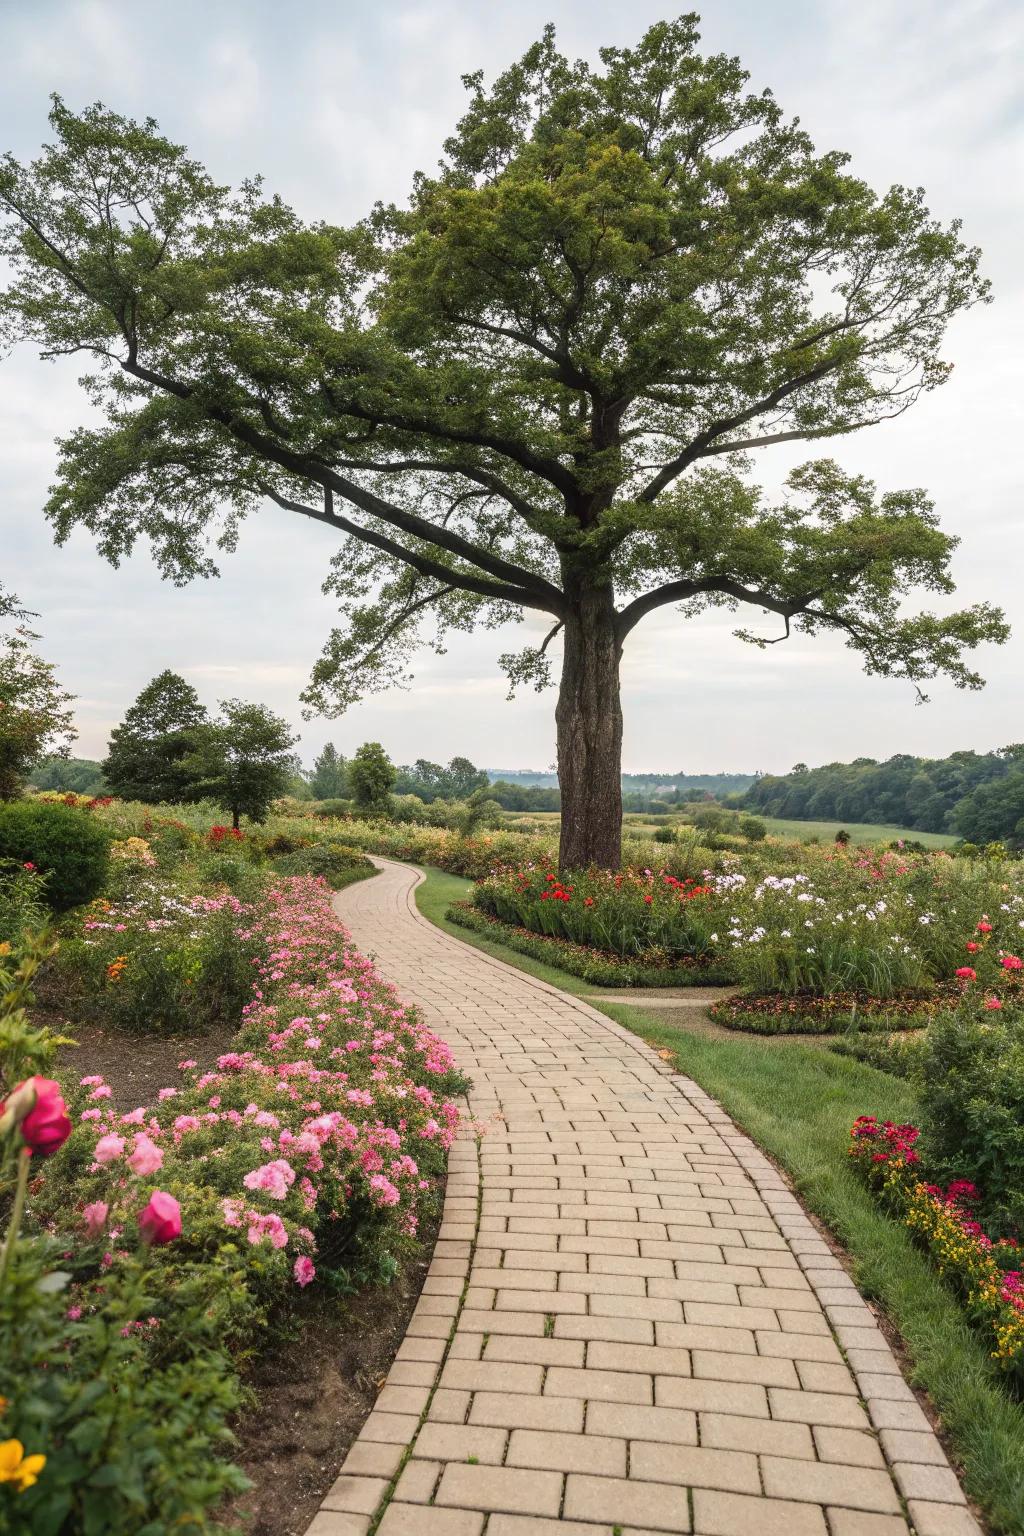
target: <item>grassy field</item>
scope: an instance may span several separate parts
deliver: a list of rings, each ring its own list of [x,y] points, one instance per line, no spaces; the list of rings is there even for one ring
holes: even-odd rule
[[[673,1057],[679,1068],[715,1097],[752,1139],[785,1169],[807,1207],[825,1222],[845,1248],[860,1290],[882,1308],[905,1343],[912,1381],[928,1392],[939,1414],[950,1452],[969,1492],[985,1512],[992,1530],[1004,1536],[1024,1536],[1024,1405],[1014,1399],[950,1291],[905,1230],[886,1217],[847,1162],[848,1128],[857,1114],[870,1113],[900,1122],[915,1118],[915,1104],[908,1086],[857,1061],[793,1041],[771,1044],[747,1037],[724,1040],[697,1035],[633,1006],[600,1002],[592,1005]],[[444,921],[448,903],[465,897],[471,882],[429,868],[415,896],[422,914],[454,937],[575,995],[593,992],[593,987]]]
[[[806,841],[816,837],[822,842],[833,841],[838,830],[845,829],[850,835],[851,841],[858,844],[872,844],[900,839],[919,842],[929,848],[951,847],[958,839],[950,835],[874,824],[867,824],[815,821],[802,821],[763,817],[770,834],[778,837]]]
[[[766,825],[771,836],[789,840],[831,842],[840,829],[846,830],[854,844],[867,845],[901,839],[918,842],[929,848],[951,847],[958,840],[951,835],[876,824],[845,823],[837,821],[807,821],[766,817],[759,817]],[[682,828],[690,824],[669,815],[657,815],[642,813],[626,813],[623,818],[624,832],[642,836],[658,825],[669,825]],[[511,826],[521,820],[556,832],[560,822],[559,812],[506,812]]]

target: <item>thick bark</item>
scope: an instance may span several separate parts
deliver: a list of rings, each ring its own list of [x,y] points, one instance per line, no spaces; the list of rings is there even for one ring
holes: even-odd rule
[[[618,868],[621,856],[621,766],[622,720],[619,681],[621,647],[616,631],[613,597],[610,587],[584,589],[574,594],[564,624],[564,659],[556,714],[558,763],[561,804],[560,869],[564,872],[589,867]]]

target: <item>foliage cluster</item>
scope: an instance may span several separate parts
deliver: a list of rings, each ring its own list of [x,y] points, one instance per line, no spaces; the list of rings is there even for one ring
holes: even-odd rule
[[[108,867],[110,837],[98,820],[82,808],[38,799],[11,801],[0,804],[0,859],[31,867],[45,878],[46,899],[55,910],[64,910],[91,900],[102,890]]]
[[[879,823],[929,831],[951,830],[979,845],[1002,839],[1024,845],[1024,788],[1024,745],[1013,744],[985,754],[960,750],[943,759],[928,759],[901,753],[881,763],[867,757],[810,769],[800,763],[787,775],[762,775],[735,803],[773,817]]]
[[[112,734],[107,756],[101,768],[112,791],[122,798],[172,804],[209,799],[228,810],[237,828],[243,815],[258,823],[264,820],[272,802],[287,790],[298,767],[291,751],[296,742],[287,723],[264,706],[232,698],[221,702],[221,717],[212,721],[193,687],[177,674],[166,669],[146,686]]]
[[[206,1072],[189,1060],[153,1103],[121,1113],[109,1085],[96,1075],[64,1080],[72,1133],[31,1182],[27,1230],[15,1247],[7,1286],[0,1285],[0,1395],[4,1397],[2,1432],[45,1460],[35,1482],[0,1486],[0,1524],[21,1536],[115,1536],[131,1531],[214,1530],[221,1498],[243,1482],[229,1463],[228,1420],[239,1403],[239,1365],[266,1332],[286,1325],[291,1296],[315,1279],[341,1287],[359,1277],[388,1279],[412,1243],[459,1118],[450,1094],[461,1087],[448,1053],[349,942],[322,880],[282,879],[250,906],[212,901],[206,914],[213,922],[230,909],[238,942],[249,951],[248,991],[234,1048]],[[11,1008],[27,992],[12,985],[0,998],[0,1095],[28,1074],[52,1069],[56,1041]],[[180,1235],[160,1248],[139,1245],[138,1218],[155,1178],[180,1217]],[[12,1136],[0,1137],[0,1180],[12,1177],[20,1146]]]

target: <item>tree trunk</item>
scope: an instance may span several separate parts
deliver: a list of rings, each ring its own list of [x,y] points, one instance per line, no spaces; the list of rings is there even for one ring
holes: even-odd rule
[[[592,866],[617,869],[621,859],[621,766],[622,720],[619,685],[620,644],[616,634],[613,594],[610,587],[583,590],[575,598],[564,626],[563,670],[556,713],[558,767],[561,803],[559,866],[563,873]]]
[[[233,807],[232,810],[232,825],[234,830],[236,831],[240,830],[240,809]]]

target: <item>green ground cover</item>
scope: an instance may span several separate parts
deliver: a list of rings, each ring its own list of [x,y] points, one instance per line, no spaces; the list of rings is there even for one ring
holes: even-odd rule
[[[785,1169],[806,1206],[823,1221],[847,1251],[858,1286],[884,1311],[904,1341],[912,1381],[929,1393],[969,1493],[983,1509],[994,1531],[1010,1536],[1024,1534],[1024,1411],[967,1321],[954,1296],[904,1229],[886,1216],[846,1157],[851,1122],[864,1112],[900,1121],[913,1119],[919,1108],[910,1086],[863,1063],[796,1042],[764,1042],[755,1038],[717,1039],[688,1031],[682,1023],[667,1022],[636,1006],[595,1000],[592,1005],[673,1057],[679,1068],[719,1101],[750,1137]],[[577,996],[592,991],[587,984],[449,923],[443,915],[451,901],[464,899],[470,882],[428,868],[415,896],[423,915],[456,938]]]
[[[822,842],[834,841],[837,831],[844,830],[849,834],[851,842],[861,845],[873,845],[900,839],[921,844],[928,848],[945,848],[953,846],[959,839],[951,835],[877,824],[845,823],[837,821],[816,821],[761,817],[771,836],[807,841],[816,837]]]

